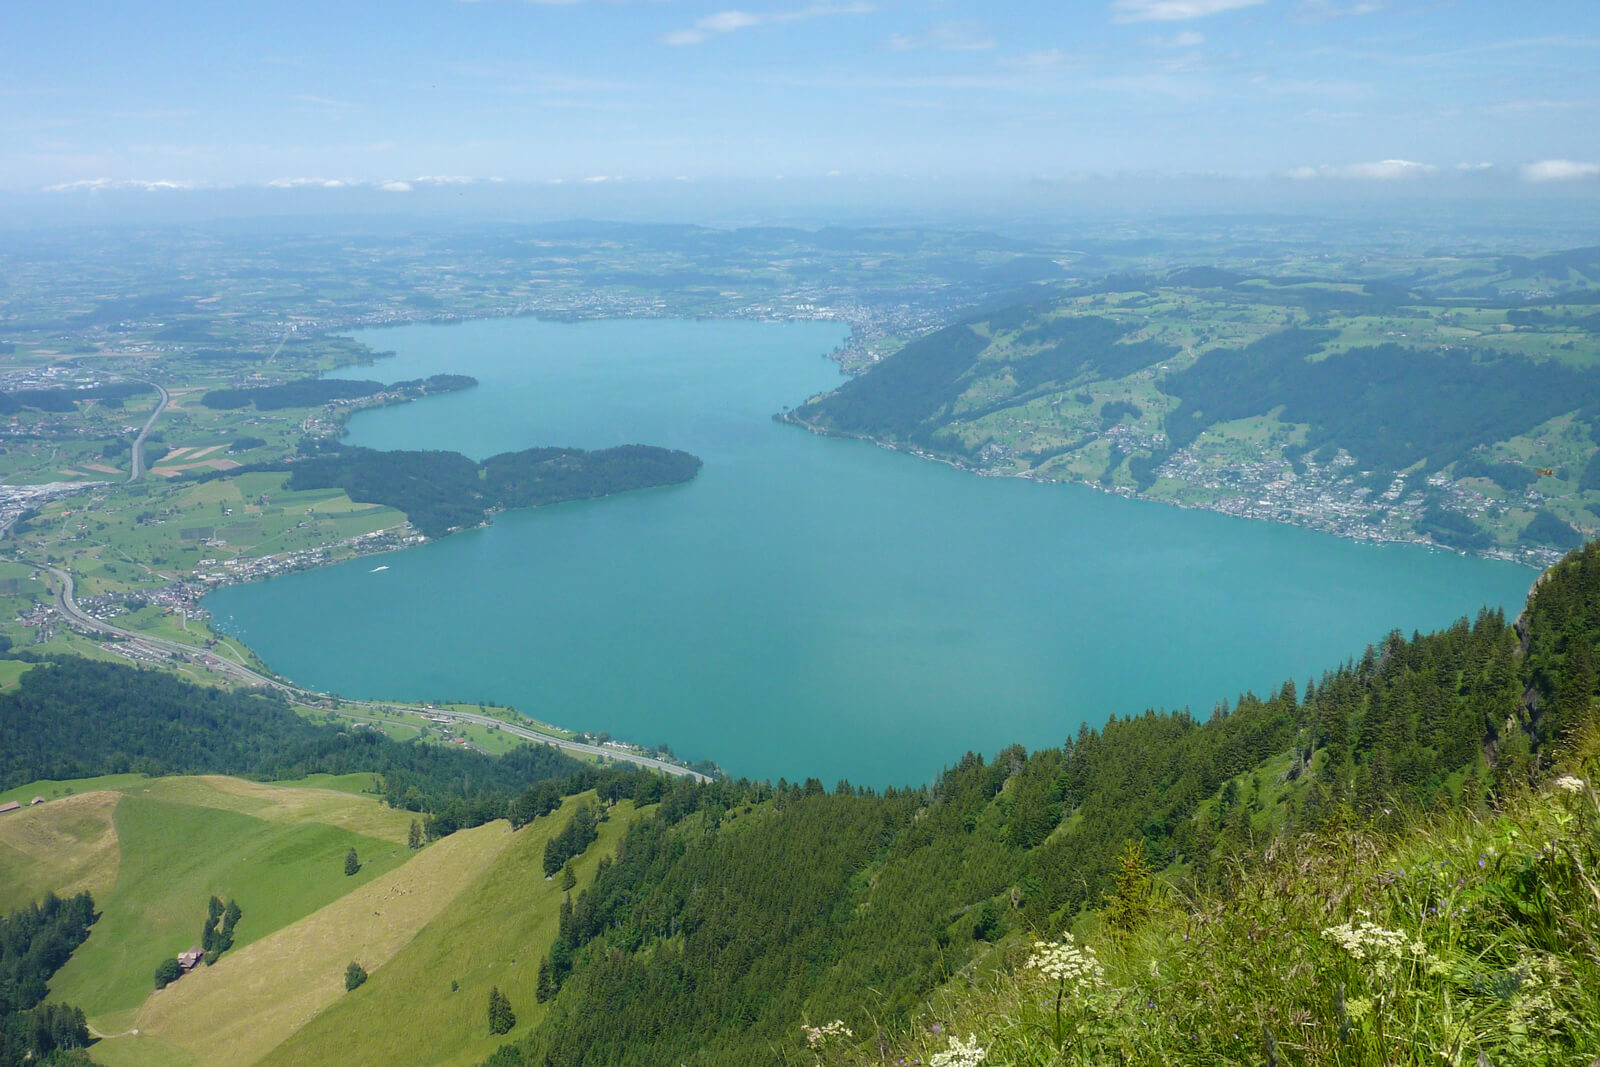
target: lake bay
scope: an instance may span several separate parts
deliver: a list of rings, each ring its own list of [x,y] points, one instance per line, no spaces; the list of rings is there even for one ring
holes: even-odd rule
[[[1163,706],[1208,714],[1216,702],[1322,673],[1395,628],[1433,630],[1489,604],[1516,614],[1536,574],[1526,567],[1399,545],[1369,546],[1299,529],[1121,498],[1080,486],[981,477],[856,441],[820,438],[770,416],[842,381],[825,354],[846,335],[838,324],[632,320],[561,324],[525,318],[365,331],[360,340],[398,355],[342,375],[396,381],[447,372],[475,375],[479,388],[356,415],[346,442],[373,448],[450,448],[476,458],[543,444],[592,448],[635,442],[688,450],[706,462],[688,485],[496,516],[492,525],[404,551],[218,591],[206,599],[219,627],[245,638],[273,668],[300,683],[348,697],[502,702],[542,720],[715,760],[735,776],[840,779],[877,786],[925,782],[968,749],[991,753],[1007,744],[1056,745],[1080,726]]]

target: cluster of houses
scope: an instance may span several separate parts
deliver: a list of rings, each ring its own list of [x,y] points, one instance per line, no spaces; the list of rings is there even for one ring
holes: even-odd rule
[[[0,814],[4,814],[16,810],[20,810],[23,806],[20,802],[12,801],[0,805]],[[36,795],[30,802],[29,806],[44,804],[45,798]]]

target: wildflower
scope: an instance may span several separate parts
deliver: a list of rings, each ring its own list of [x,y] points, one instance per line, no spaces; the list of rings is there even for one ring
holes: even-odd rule
[[[1358,1020],[1372,1012],[1373,1003],[1370,998],[1359,997],[1350,999],[1347,1003],[1347,1013],[1352,1020]]]
[[[927,1067],[978,1067],[986,1057],[987,1052],[975,1036],[964,1042],[954,1035],[950,1035],[948,1048],[930,1057]]]
[[[1410,944],[1404,932],[1388,930],[1369,921],[1357,923],[1347,923],[1323,929],[1322,933],[1324,937],[1338,942],[1351,956],[1362,961],[1379,960],[1392,957],[1397,958]]]
[[[1092,949],[1086,946],[1080,948],[1069,934],[1064,934],[1062,942],[1055,944],[1036,941],[1033,954],[1025,966],[1040,972],[1043,977],[1065,985],[1095,987],[1103,984],[1103,973]]]
[[[830,1038],[840,1037],[847,1038],[853,1038],[853,1032],[838,1018],[819,1027],[805,1026],[801,1028],[809,1048],[816,1050],[821,1049]]]
[[[1571,793],[1582,793],[1586,787],[1586,783],[1583,779],[1572,776],[1563,776],[1556,780],[1555,785],[1559,788]]]
[[[1344,950],[1355,959],[1371,965],[1374,971],[1382,977],[1387,977],[1408,953],[1420,958],[1426,958],[1426,947],[1419,941],[1414,941],[1403,931],[1390,930],[1367,921],[1326,928],[1322,931],[1324,937],[1339,943]]]

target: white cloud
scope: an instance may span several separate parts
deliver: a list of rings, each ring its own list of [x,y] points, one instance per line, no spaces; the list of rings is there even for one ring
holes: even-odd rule
[[[1344,176],[1361,179],[1378,180],[1389,180],[1415,178],[1436,174],[1439,168],[1430,164],[1398,159],[1391,159],[1382,161],[1354,164],[1343,168]]]
[[[56,184],[43,187],[44,192],[88,191],[93,192],[117,189],[136,189],[148,191],[192,190],[195,186],[194,182],[183,180],[152,180],[96,178]]]
[[[922,33],[910,35],[896,34],[889,39],[888,46],[895,50],[932,49],[947,51],[973,51],[986,50],[995,47],[996,42],[984,34],[976,24],[968,22],[945,22],[934,25]]]
[[[1520,169],[1523,179],[1532,182],[1550,182],[1579,180],[1600,177],[1600,163],[1555,159],[1540,161],[1525,165]]]
[[[316,177],[294,177],[292,178],[279,178],[270,180],[266,183],[269,187],[278,188],[296,188],[303,187],[340,188],[350,183],[337,179],[327,179]]]
[[[1494,169],[1494,164],[1487,162],[1461,162],[1456,165],[1455,170],[1464,173],[1476,173],[1488,171]]]
[[[440,185],[460,185],[474,183],[477,179],[466,176],[445,175],[447,176],[420,176],[413,180],[417,184]]]
[[[391,180],[380,183],[378,188],[383,191],[404,193],[413,191],[413,187],[410,182],[398,180]]]
[[[702,43],[715,34],[725,34],[758,26],[788,23],[826,15],[867,13],[875,10],[869,3],[849,3],[845,4],[816,4],[801,8],[782,11],[756,13],[737,10],[729,10],[701,18],[691,27],[668,32],[662,39],[664,44],[680,46]]]
[[[1399,159],[1389,159],[1380,161],[1334,166],[1324,164],[1316,167],[1305,166],[1294,168],[1286,172],[1287,177],[1297,180],[1307,180],[1321,178],[1388,181],[1420,178],[1438,174],[1439,168],[1431,164]]]
[[[1193,19],[1241,8],[1259,5],[1266,0],[1113,0],[1112,7],[1114,22],[1177,21]]]

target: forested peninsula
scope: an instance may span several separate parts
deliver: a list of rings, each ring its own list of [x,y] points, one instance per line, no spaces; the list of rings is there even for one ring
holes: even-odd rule
[[[340,487],[355,501],[382,504],[402,510],[419,530],[431,538],[482,522],[491,511],[597,498],[632,490],[681,484],[694,478],[703,464],[697,456],[681,451],[634,444],[598,450],[546,447],[498,454],[478,463],[456,451],[381,450],[326,443],[290,466],[293,491]]]

